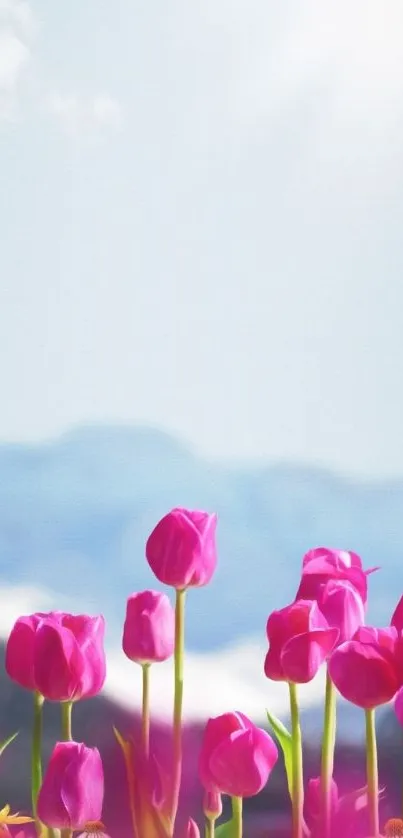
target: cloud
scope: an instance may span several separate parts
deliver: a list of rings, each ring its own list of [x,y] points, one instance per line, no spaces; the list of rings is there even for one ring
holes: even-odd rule
[[[122,109],[120,103],[109,95],[101,94],[86,98],[77,94],[67,94],[55,93],[48,97],[46,103],[47,110],[56,120],[64,132],[72,138],[91,140],[98,138],[108,131],[118,131],[122,124]]]
[[[24,70],[30,59],[30,42],[34,29],[34,21],[30,5],[22,0],[0,0],[0,119],[13,119],[16,110],[18,86]]]

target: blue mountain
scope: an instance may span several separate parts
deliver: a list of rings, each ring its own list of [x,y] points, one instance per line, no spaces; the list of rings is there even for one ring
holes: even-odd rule
[[[110,638],[118,638],[128,594],[145,587],[158,587],[144,557],[145,540],[158,519],[176,504],[218,512],[219,567],[212,583],[204,589],[190,592],[188,615],[188,639],[191,649],[210,649],[247,635],[264,635],[268,612],[292,600],[297,586],[302,556],[311,546],[329,545],[357,551],[367,566],[381,565],[382,570],[371,578],[370,619],[379,624],[386,623],[403,588],[403,482],[359,483],[316,468],[285,464],[237,465],[206,461],[171,436],[149,428],[105,427],[82,427],[50,443],[34,445],[0,444],[0,577],[8,583],[32,584],[59,592],[77,602],[77,608],[104,612],[110,623]]]

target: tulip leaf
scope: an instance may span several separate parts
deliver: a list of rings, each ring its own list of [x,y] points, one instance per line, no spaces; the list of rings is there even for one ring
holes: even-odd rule
[[[238,834],[236,821],[232,817],[230,820],[220,825],[215,827],[215,838],[237,838]]]
[[[19,732],[15,732],[17,733],[12,734],[1,743],[0,744],[0,756],[1,756],[8,746],[15,740],[18,735]]]
[[[283,723],[267,710],[266,710],[268,719],[271,729],[279,743],[283,754],[288,786],[289,794],[292,801],[292,786],[293,766],[292,743],[292,736]]]

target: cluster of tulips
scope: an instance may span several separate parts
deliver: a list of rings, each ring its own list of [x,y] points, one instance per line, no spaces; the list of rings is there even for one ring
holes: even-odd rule
[[[285,682],[289,688],[291,731],[268,712],[269,732],[257,726],[241,712],[233,710],[207,721],[199,753],[199,776],[203,789],[204,826],[189,818],[182,836],[175,830],[182,773],[182,711],[185,638],[185,602],[190,589],[208,584],[217,565],[215,514],[175,508],[158,523],[146,543],[146,558],[158,581],[175,589],[175,608],[165,593],[149,590],[133,594],[128,598],[122,645],[125,656],[142,667],[142,721],[140,738],[114,731],[122,750],[126,769],[133,838],[199,838],[201,827],[206,838],[243,838],[242,801],[264,789],[282,748],[292,810],[292,838],[332,838],[353,829],[356,810],[365,806],[367,821],[366,838],[380,838],[379,801],[375,709],[393,699],[397,717],[403,725],[403,598],[399,601],[388,628],[365,626],[368,576],[374,570],[364,570],[358,554],[318,547],[304,556],[299,587],[292,603],[270,615],[267,622],[268,649],[263,668],[268,679]],[[75,702],[95,695],[103,688],[106,672],[103,618],[52,612],[19,617],[9,635],[6,652],[6,670],[11,679],[33,693],[32,780],[32,816],[11,813],[7,804],[0,812],[0,834],[10,835],[9,825],[22,825],[17,838],[25,838],[33,827],[38,836],[69,838],[75,833],[85,836],[113,834],[113,825],[102,825],[104,785],[103,765],[99,751],[72,739],[72,709]],[[341,796],[333,779],[337,693],[364,710],[366,725],[366,786]],[[174,656],[174,695],[171,767],[164,772],[150,746],[150,677],[152,665]],[[304,778],[298,685],[310,682],[324,663],[327,668],[320,777]],[[42,777],[41,738],[43,701],[60,702],[61,732]],[[403,835],[403,820],[396,819],[384,825],[382,835]],[[232,815],[225,823],[221,823],[223,794],[231,797]]]

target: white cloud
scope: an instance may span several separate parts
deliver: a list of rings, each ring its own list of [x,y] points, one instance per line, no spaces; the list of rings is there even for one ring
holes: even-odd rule
[[[30,5],[22,0],[0,0],[0,119],[13,119],[16,107],[18,86],[23,72],[30,59],[30,42],[34,29],[34,21]]]
[[[115,131],[120,129],[122,122],[122,109],[120,103],[115,99],[107,95],[99,94],[88,98],[75,94],[66,94],[56,93],[49,96],[46,103],[47,110],[58,122],[64,132],[71,137],[89,140],[96,139],[103,135],[105,131]]]

